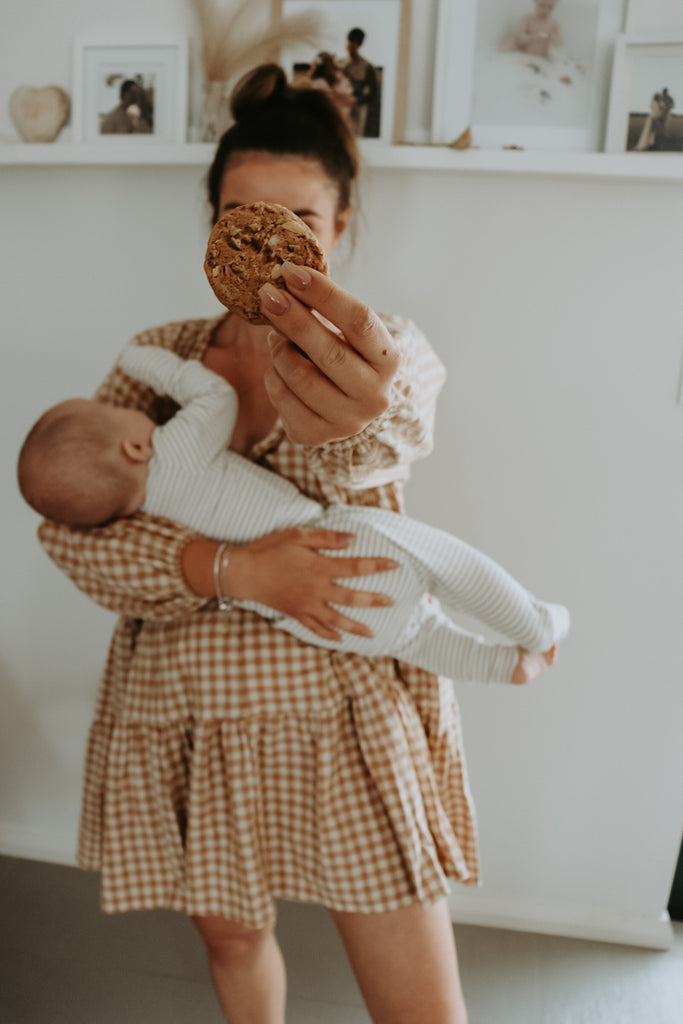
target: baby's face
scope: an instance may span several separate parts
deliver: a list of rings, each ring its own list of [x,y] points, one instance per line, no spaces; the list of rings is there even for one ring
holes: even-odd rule
[[[540,17],[547,17],[551,15],[557,5],[558,0],[535,0],[535,8],[536,14]]]

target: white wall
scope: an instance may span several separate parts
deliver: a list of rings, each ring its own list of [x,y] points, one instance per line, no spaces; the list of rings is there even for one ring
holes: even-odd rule
[[[676,402],[682,352],[680,287],[683,196],[674,184],[377,170],[367,173],[360,238],[353,262],[337,273],[378,309],[404,311],[425,329],[450,372],[440,405],[437,451],[415,469],[409,511],[457,533],[494,556],[541,596],[567,602],[574,615],[574,628],[554,672],[524,690],[459,686],[473,789],[479,810],[485,887],[480,891],[457,889],[452,900],[456,918],[658,945],[667,941],[661,924],[680,840],[683,700],[680,624],[683,593],[680,522],[683,493],[683,407]],[[0,450],[5,481],[0,740],[0,850],[67,860],[73,853],[85,737],[112,619],[77,593],[49,562],[35,540],[36,517],[23,506],[12,484],[16,454],[27,428],[47,405],[69,394],[91,392],[133,331],[169,319],[217,310],[201,268],[206,226],[199,168],[54,167],[0,168],[1,261],[6,364],[2,380]],[[19,32],[11,47],[16,82],[41,80],[19,73],[27,41]],[[106,5],[74,3],[69,9],[82,20]]]

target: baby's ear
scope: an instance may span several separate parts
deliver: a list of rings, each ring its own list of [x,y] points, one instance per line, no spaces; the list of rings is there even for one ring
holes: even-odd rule
[[[121,442],[121,449],[122,453],[127,460],[137,464],[149,462],[152,455],[152,446],[147,442],[140,442],[129,440],[125,440]]]

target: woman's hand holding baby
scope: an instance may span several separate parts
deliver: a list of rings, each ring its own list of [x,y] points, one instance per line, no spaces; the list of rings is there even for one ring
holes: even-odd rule
[[[321,551],[347,548],[353,536],[333,531],[300,529],[296,528],[268,535],[242,548],[232,549],[227,579],[231,596],[237,599],[257,601],[296,619],[317,635],[335,642],[341,639],[341,630],[361,636],[373,636],[368,628],[340,612],[333,604],[351,607],[386,607],[394,604],[390,598],[382,594],[348,588],[336,582],[341,578],[369,575],[397,568],[397,563],[383,557],[356,557],[344,558],[322,555]]]
[[[397,568],[397,563],[383,557],[337,557],[320,554],[326,550],[344,550],[352,540],[352,535],[323,530],[290,529],[265,536],[247,545],[231,549],[226,577],[229,594],[234,599],[259,602],[296,619],[313,632],[325,639],[338,642],[341,630],[361,636],[373,636],[367,627],[342,613],[332,604],[350,607],[389,607],[394,602],[383,594],[347,588],[336,580],[373,574]],[[190,589],[199,596],[209,598],[216,597],[213,564],[218,544],[198,537],[187,544],[182,557],[183,574]]]
[[[266,285],[261,291],[262,309],[276,329],[270,337],[272,366],[264,377],[269,398],[280,414],[288,436],[296,444],[315,445],[356,435],[389,407],[393,379],[399,367],[400,357],[385,326],[372,310],[318,271],[285,263],[282,269],[288,292]]]

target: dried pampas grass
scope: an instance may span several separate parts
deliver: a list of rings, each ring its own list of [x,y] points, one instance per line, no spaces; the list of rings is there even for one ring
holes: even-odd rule
[[[282,50],[291,45],[304,43],[315,47],[319,46],[323,27],[321,18],[312,12],[284,18],[272,23],[266,29],[253,27],[254,13],[264,14],[264,4],[254,0],[190,0],[200,30],[203,73],[206,82],[226,82],[235,78],[238,74],[264,62],[278,61]]]

